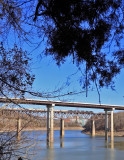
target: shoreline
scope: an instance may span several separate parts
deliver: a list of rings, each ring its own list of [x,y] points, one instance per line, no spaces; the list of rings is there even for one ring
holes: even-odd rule
[[[21,132],[30,131],[47,131],[47,128],[25,128],[21,130]],[[64,130],[81,130],[82,132],[83,128],[81,127],[65,127]],[[9,129],[7,129],[5,130],[0,130],[1,134],[3,132],[15,132],[18,130],[14,129],[9,130],[11,129],[7,130]],[[54,130],[60,130],[60,127],[55,127]]]
[[[46,128],[36,128],[34,129],[29,128],[21,130],[24,131],[46,131],[48,129]],[[67,127],[63,129],[66,130],[81,130],[81,132],[83,128],[81,127]],[[54,130],[60,130],[60,127],[55,127]]]
[[[92,134],[91,133],[90,131],[86,131],[83,127],[65,127],[64,130],[80,130],[81,132],[82,133],[88,135]],[[30,131],[47,131],[47,130],[46,126],[45,128],[30,128],[22,129],[21,132]],[[117,137],[124,137],[124,131],[117,131],[119,132],[114,132],[114,136]],[[105,131],[103,130],[99,130],[101,131],[96,131],[95,134],[95,136],[105,136]],[[0,130],[0,133],[5,132],[15,132],[18,130],[14,129],[9,130],[5,129],[7,130]],[[55,127],[54,130],[60,130],[60,127]],[[108,132],[108,136],[110,136],[110,132]]]
[[[119,132],[114,132],[114,136],[117,137],[124,137],[124,131],[117,131]],[[99,131],[97,131],[95,132],[95,136],[105,136],[105,131],[103,130]],[[89,131],[82,130],[81,132],[85,134],[90,135],[92,133]],[[108,132],[108,136],[110,136],[110,132]]]

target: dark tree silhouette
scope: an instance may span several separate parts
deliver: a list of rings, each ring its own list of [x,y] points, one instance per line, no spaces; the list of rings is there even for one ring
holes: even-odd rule
[[[39,0],[36,8],[34,20],[38,20],[40,16],[42,22],[44,22],[44,26],[43,28],[48,39],[48,46],[46,49],[46,54],[54,55],[58,65],[66,60],[66,56],[73,55],[73,62],[80,66],[81,64],[86,65],[86,80],[85,87],[91,83],[89,82],[98,80],[100,87],[112,84],[112,80],[115,75],[119,73],[124,64],[124,49],[121,45],[124,34],[124,5],[123,1],[119,0],[116,1],[112,0],[89,0],[85,1],[81,0],[64,0],[60,1],[56,0]],[[111,52],[111,56],[107,57],[108,55],[108,51],[104,49],[105,45],[109,48],[113,47],[114,52]]]
[[[73,63],[76,63],[79,68],[81,68],[82,64],[85,69],[83,79],[85,79],[84,86],[87,90],[87,87],[92,81],[96,83],[96,80],[98,80],[100,87],[112,84],[113,77],[120,72],[124,65],[124,49],[122,45],[124,33],[124,4],[123,0],[84,0],[38,0],[37,7],[35,4],[36,0],[23,0],[19,1],[13,0],[0,0],[0,35],[5,39],[9,32],[14,32],[17,38],[22,38],[26,42],[30,42],[36,35],[36,29],[38,32],[38,36],[44,38],[44,33],[47,38],[48,44],[45,51],[46,55],[53,55],[59,65],[65,61],[67,56],[73,56]],[[59,89],[53,92],[45,93],[35,93],[25,89],[33,84],[34,77],[29,73],[29,60],[27,56],[27,52],[24,51],[16,45],[8,51],[2,42],[0,48],[0,95],[7,96],[12,96],[14,95],[22,97],[24,93],[28,92],[34,96],[45,97],[57,97],[56,94],[62,90]],[[0,141],[0,145],[3,146],[0,149],[1,155],[2,157],[5,149]],[[108,49],[104,49],[105,46]]]
[[[0,45],[0,96],[6,96],[10,97],[14,96],[19,97],[23,97],[24,93],[25,95],[25,90],[30,87],[31,87],[34,80],[34,75],[31,74],[29,66],[29,59],[26,51],[24,51],[20,48],[18,48],[15,44],[14,47],[8,51],[4,46],[2,42]]]
[[[53,55],[59,65],[65,61],[67,56],[73,56],[73,63],[76,63],[79,68],[82,64],[85,69],[84,77],[81,79],[86,79],[84,83],[84,87],[88,86],[92,81],[96,83],[96,79],[101,87],[108,85],[112,85],[113,76],[114,78],[118,74],[123,66],[124,62],[124,47],[122,46],[124,33],[124,2],[121,0],[113,1],[115,0],[86,0],[88,1],[80,0],[65,0],[61,1],[55,0],[38,0],[37,7],[35,1],[36,0],[10,1],[4,1],[2,0],[0,8],[0,32],[2,36],[8,34],[8,30],[14,31],[17,33],[16,36],[21,37],[24,41],[28,41],[30,43],[34,42],[34,37],[37,37],[36,32],[38,32],[38,36],[43,40],[45,34],[48,43],[45,52],[48,55]],[[32,21],[34,16],[35,23]]]

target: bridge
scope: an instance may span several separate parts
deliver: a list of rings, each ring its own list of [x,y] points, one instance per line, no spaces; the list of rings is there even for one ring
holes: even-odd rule
[[[44,112],[47,118],[47,143],[49,147],[49,144],[52,148],[53,144],[53,136],[54,130],[53,126],[54,116],[58,114],[61,119],[61,137],[65,136],[64,135],[64,120],[63,115],[65,115],[65,112],[55,111],[55,114],[54,112],[54,108],[55,106],[62,107],[68,107],[85,108],[91,108],[100,109],[104,109],[105,113],[105,140],[108,140],[108,111],[110,111],[111,121],[111,128],[110,126],[111,134],[111,142],[115,141],[114,140],[114,128],[113,115],[113,111],[116,110],[124,110],[124,106],[111,105],[97,104],[90,104],[74,102],[53,101],[47,100],[43,100],[27,99],[9,98],[1,97],[0,99],[0,103],[12,103],[17,105],[22,104],[40,105],[44,105],[48,108],[46,110],[42,111],[43,114]],[[90,117],[92,119],[92,135],[94,136],[95,134],[95,119],[93,119],[91,117],[98,117],[93,115],[95,114],[90,112]],[[71,116],[73,114],[74,116],[78,114],[78,115],[84,115],[87,114],[83,112],[83,110],[81,114],[79,113],[81,112],[80,110],[77,114],[75,111],[71,112]],[[29,112],[41,113],[42,112],[38,110],[32,111],[34,110],[27,110],[29,115]],[[19,123],[18,128],[19,128],[18,133],[20,133],[20,122],[17,123]],[[24,110],[18,110],[18,112],[22,112]],[[3,112],[5,111],[4,109]],[[12,112],[14,111],[9,111]],[[67,111],[66,114],[67,116]],[[61,114],[62,116],[59,115]],[[69,112],[68,114],[70,114]]]
[[[0,117],[1,121],[6,120],[4,121],[8,120],[8,125],[12,123],[14,127],[16,124],[17,130],[17,138],[20,139],[21,137],[21,130],[22,130],[25,123],[25,120],[31,123],[32,122],[39,123],[43,125],[39,127],[42,129],[40,130],[44,129],[43,126],[45,127],[47,123],[46,121],[47,119],[47,109],[34,109],[14,108],[7,108],[8,104],[0,109]],[[92,124],[91,136],[95,136],[95,120],[102,119],[106,118],[104,113],[95,113],[91,111],[87,111],[71,110],[54,110],[53,115],[54,123],[54,127],[59,123],[60,125],[60,136],[63,137],[64,137],[64,127],[68,124],[68,120],[75,124],[77,124],[81,122],[80,120],[82,119],[89,120],[93,123]],[[64,121],[65,121],[67,120],[66,124],[64,125]],[[7,129],[5,126],[4,128],[5,132]],[[12,130],[11,128],[10,132]],[[60,121],[60,123],[58,122]]]
[[[54,106],[67,107],[85,108],[103,109],[110,109],[115,108],[117,110],[124,110],[124,106],[111,105],[99,104],[90,104],[86,103],[72,102],[56,101],[44,100],[28,99],[23,99],[13,98],[9,98],[1,97],[0,99],[0,103],[8,103],[21,104],[25,104],[40,105],[53,105],[54,103]]]
[[[27,108],[29,109],[19,108],[2,108],[0,111],[0,116],[12,118],[18,119],[19,118],[26,118],[26,116],[29,117],[29,116],[32,117],[32,116],[38,118],[42,118],[46,119],[47,117],[47,109],[35,109]],[[104,113],[95,113],[91,111],[87,111],[71,110],[54,110],[53,114],[53,118],[56,119],[80,119],[95,120],[102,119],[106,116],[105,115]]]

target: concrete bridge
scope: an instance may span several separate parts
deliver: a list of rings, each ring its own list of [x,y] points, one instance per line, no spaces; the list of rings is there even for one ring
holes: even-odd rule
[[[110,129],[111,133],[111,142],[115,141],[114,140],[114,130],[113,115],[113,111],[116,110],[124,110],[124,106],[110,105],[91,104],[90,104],[74,102],[71,102],[55,101],[40,100],[30,99],[25,99],[9,98],[1,97],[0,99],[0,103],[12,103],[17,105],[22,104],[42,105],[46,105],[47,109],[45,112],[47,117],[47,143],[49,147],[49,144],[52,148],[53,144],[53,137],[54,129],[53,127],[54,115],[56,112],[54,114],[54,106],[67,107],[85,108],[91,108],[100,109],[104,109],[105,113],[105,140],[108,140],[108,111],[110,111],[111,121],[111,125]],[[65,120],[61,119],[61,137],[65,136],[64,135],[64,121]],[[94,137],[95,133],[95,119],[92,119],[92,134]],[[19,127],[20,129],[20,124],[18,121],[18,129]],[[19,113],[21,111],[20,109]],[[93,116],[92,116],[90,117],[95,117]],[[19,129],[18,130],[19,133]],[[37,111],[38,113],[38,110]]]

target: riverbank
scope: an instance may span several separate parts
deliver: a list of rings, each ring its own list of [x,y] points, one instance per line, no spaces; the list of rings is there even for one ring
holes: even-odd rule
[[[114,136],[117,137],[124,137],[124,131],[117,131],[119,132],[114,132]],[[95,134],[97,136],[105,136],[105,131],[103,130],[99,130],[101,131],[96,131]],[[82,130],[81,132],[85,134],[90,135],[92,133],[89,131]],[[110,136],[110,132],[108,132],[108,136]]]
[[[45,127],[43,128],[24,128],[20,131],[45,131],[48,129]],[[81,127],[65,127],[64,130],[81,130],[81,132],[83,128]],[[9,129],[1,130],[0,131],[1,132],[14,132],[18,131],[14,128]],[[60,130],[60,127],[55,127],[54,130]]]
[[[39,130],[43,131],[46,131],[48,129],[46,128],[28,128],[26,129],[21,130],[24,131],[41,131]],[[84,128],[80,127],[65,127],[64,130],[82,130]],[[60,127],[55,127],[54,130],[60,130]]]

